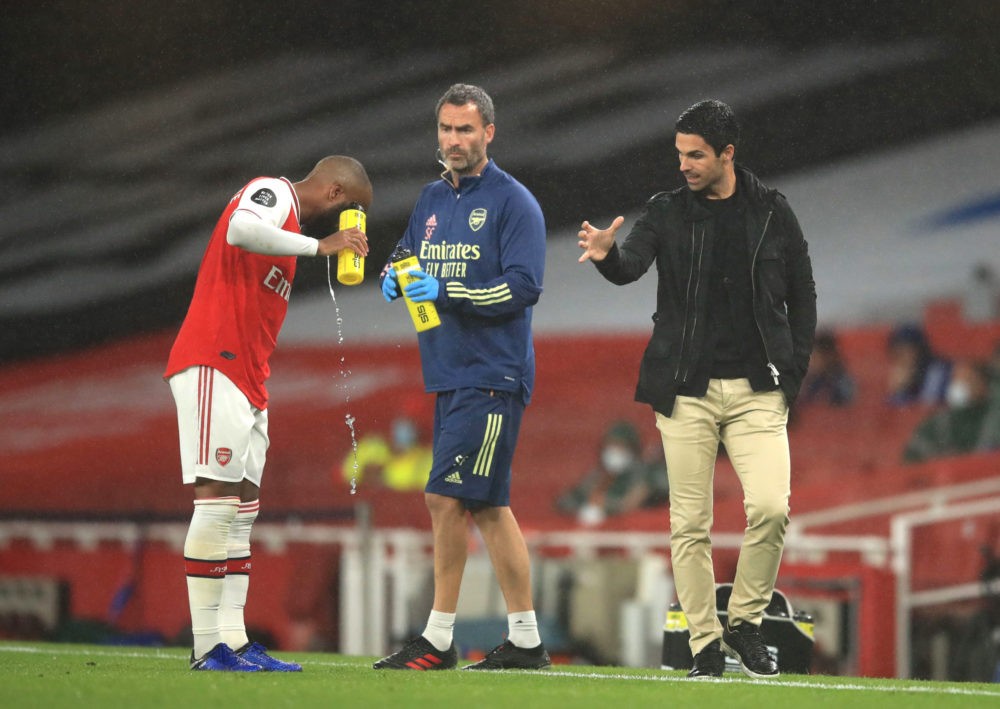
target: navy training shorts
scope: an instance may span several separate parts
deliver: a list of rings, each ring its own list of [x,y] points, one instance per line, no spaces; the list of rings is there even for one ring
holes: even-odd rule
[[[433,464],[425,491],[463,500],[467,509],[474,510],[489,506],[498,507],[509,506],[512,462],[525,405],[519,393],[486,389],[468,388],[438,393],[435,406]]]

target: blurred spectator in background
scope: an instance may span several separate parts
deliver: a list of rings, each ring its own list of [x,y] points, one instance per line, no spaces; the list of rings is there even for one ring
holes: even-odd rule
[[[375,485],[398,491],[412,491],[423,490],[427,483],[432,461],[432,450],[421,441],[417,421],[408,416],[399,416],[392,421],[389,440],[377,433],[364,436],[358,441],[355,466],[355,452],[351,449],[345,457],[341,469],[344,480]]]
[[[932,458],[1000,448],[1000,430],[996,413],[997,402],[990,399],[990,369],[985,362],[963,360],[956,363],[947,392],[947,408],[933,414],[919,424],[904,451],[903,458],[905,462],[919,462]]]
[[[973,270],[962,301],[962,312],[964,320],[971,323],[992,321],[1000,317],[1000,283],[991,265],[985,262],[979,262],[974,265]]]
[[[817,333],[815,339],[807,373],[804,379],[798,401],[800,404],[819,403],[837,407],[849,404],[855,396],[855,382],[846,367],[834,333],[828,329]]]
[[[926,404],[939,404],[944,402],[951,374],[951,363],[933,353],[922,328],[913,324],[905,324],[896,328],[890,335],[889,342],[888,402],[893,405]]]
[[[656,462],[644,462],[639,432],[634,425],[626,421],[615,421],[606,431],[602,439],[598,461],[579,483],[561,495],[555,504],[562,513],[575,514],[580,525],[591,526],[599,524],[608,517],[628,512],[646,506],[665,503],[669,496],[665,465],[661,459]]]
[[[1000,341],[998,341],[995,346],[988,366],[990,371],[991,383],[991,397],[994,402],[1000,402]]]

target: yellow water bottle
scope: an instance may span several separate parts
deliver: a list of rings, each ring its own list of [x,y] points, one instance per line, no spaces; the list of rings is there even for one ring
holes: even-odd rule
[[[339,251],[337,263],[337,280],[344,285],[356,285],[362,282],[364,275],[364,257],[356,253],[353,249],[346,248]],[[366,234],[366,214],[364,208],[359,204],[353,203],[341,212],[339,219],[339,229],[343,230],[355,227]]]
[[[398,285],[402,293],[417,332],[422,332],[438,326],[441,322],[435,306],[431,301],[415,303],[405,294],[405,287],[418,279],[410,275],[410,271],[421,268],[418,259],[408,249],[398,246],[391,256],[392,266],[395,271]]]

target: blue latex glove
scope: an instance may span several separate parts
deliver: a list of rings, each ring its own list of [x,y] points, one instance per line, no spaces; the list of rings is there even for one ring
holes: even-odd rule
[[[391,302],[400,296],[395,270],[391,266],[385,274],[381,285],[381,289],[384,297],[387,302]]]
[[[405,294],[411,301],[416,303],[430,301],[434,301],[437,297],[439,290],[439,281],[435,278],[430,276],[420,269],[415,269],[408,272],[410,276],[419,279],[405,287]]]

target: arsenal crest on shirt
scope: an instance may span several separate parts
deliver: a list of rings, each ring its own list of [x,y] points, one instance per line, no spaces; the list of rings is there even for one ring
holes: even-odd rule
[[[472,231],[477,231],[485,224],[488,212],[485,208],[477,208],[472,210],[469,217],[468,224]]]
[[[232,449],[225,447],[221,447],[216,449],[215,455],[216,461],[222,466],[228,465],[232,458]]]

